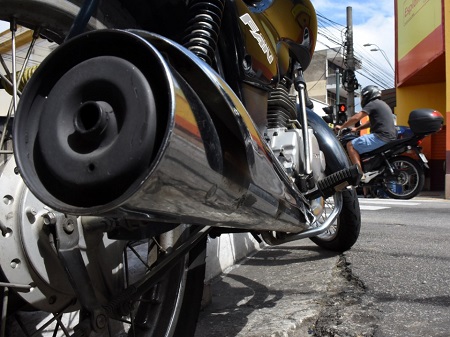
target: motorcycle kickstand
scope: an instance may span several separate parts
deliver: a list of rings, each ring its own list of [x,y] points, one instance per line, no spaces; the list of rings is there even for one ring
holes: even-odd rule
[[[81,306],[79,324],[74,328],[75,332],[74,336],[89,336],[92,330],[98,333],[105,331],[108,325],[108,317],[104,309],[100,306],[96,296],[80,250],[79,241],[79,231],[76,217],[61,215],[55,217],[54,230],[56,250],[59,258],[63,265],[71,285]]]

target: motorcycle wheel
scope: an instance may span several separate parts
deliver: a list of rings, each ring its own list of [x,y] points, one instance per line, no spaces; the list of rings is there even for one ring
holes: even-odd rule
[[[361,223],[361,218],[358,198],[355,190],[350,190],[346,189],[341,192],[338,192],[328,199],[324,200],[324,209],[317,221],[318,225],[323,224],[331,215],[335,207],[341,207],[340,212],[335,221],[327,231],[310,239],[318,246],[328,250],[342,252],[350,249],[356,242],[359,236]],[[324,154],[327,168],[324,174],[328,175],[350,166],[350,163],[344,149],[329,126],[316,114],[312,111],[308,110],[308,123],[313,130],[316,136],[321,150]]]
[[[345,190],[342,192],[338,193],[337,197],[342,197],[343,201],[342,209],[337,220],[327,231],[320,235],[310,238],[314,243],[320,247],[331,251],[342,252],[350,249],[356,242],[359,236],[361,220],[357,195],[355,190]]]
[[[165,336],[193,336],[200,307],[202,295],[205,270],[206,237],[185,255],[177,263],[166,270],[160,280],[152,289],[133,304],[137,309],[133,310],[133,317],[127,317],[126,328],[122,322],[117,330],[110,332],[110,336],[144,336],[148,337]],[[62,43],[79,10],[77,4],[81,1],[45,0],[0,0],[0,20],[7,22],[14,19],[16,23],[34,30],[33,37],[29,37],[34,44],[34,48],[40,48],[40,43],[51,41]],[[16,297],[10,293],[7,314],[3,308],[2,316],[8,314],[8,322],[0,331],[0,336],[6,327],[6,336],[21,336],[23,327],[13,331],[13,326],[19,327],[23,324],[17,317],[23,317],[22,321],[28,321],[29,310],[34,312],[32,317],[42,319],[38,327],[45,326],[48,316],[46,312],[41,311],[17,297],[17,303],[12,303]],[[134,27],[132,19],[124,13],[114,16],[119,12],[113,1],[101,1],[99,11],[89,22],[88,29],[95,29],[119,27]],[[147,262],[151,261],[153,266],[157,265],[158,260],[165,256],[170,255],[170,250],[177,246],[185,240],[187,226],[181,225],[168,234],[172,240],[163,248],[155,237],[148,240]],[[77,323],[72,312],[70,317],[67,321],[67,327],[63,319],[58,319],[41,332],[39,336],[65,336],[72,335],[74,327]],[[5,282],[1,268],[7,268],[11,261],[2,261],[0,255],[0,281]],[[11,155],[1,155],[0,170],[4,170],[5,165]],[[0,287],[0,300],[4,300],[4,294],[7,287]],[[18,61],[10,56],[3,57],[12,63]],[[60,317],[61,313],[51,311],[50,316]],[[8,71],[0,65],[0,70],[3,76]],[[16,39],[16,47],[19,48],[22,40]],[[20,70],[21,64],[16,64],[16,73]],[[31,66],[40,62],[32,59]],[[5,142],[5,147],[11,148],[10,144]],[[11,104],[13,114],[15,104]],[[27,309],[24,313],[20,308]],[[35,333],[28,331],[27,335]],[[14,97],[19,97],[18,92]],[[166,251],[162,255],[161,250]],[[0,116],[6,115],[2,112]]]
[[[410,199],[418,195],[422,191],[425,181],[425,176],[424,171],[420,164],[415,160],[409,157],[401,156],[389,160],[390,163],[394,170],[394,175],[389,174],[383,178],[383,186],[386,193],[389,197],[396,199]]]

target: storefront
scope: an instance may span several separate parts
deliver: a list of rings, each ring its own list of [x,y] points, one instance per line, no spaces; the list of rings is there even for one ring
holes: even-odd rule
[[[450,67],[450,53],[446,53],[446,49],[450,47],[450,8],[445,8],[445,0],[395,0],[396,20],[396,104],[395,112],[398,125],[407,125],[409,112],[417,108],[432,108],[442,112],[446,121],[450,111],[450,78],[448,74]],[[445,127],[438,133],[426,138],[423,143],[424,153],[428,156],[430,167],[426,189],[445,191],[446,198],[450,198],[450,167],[446,164],[450,159],[450,138]]]

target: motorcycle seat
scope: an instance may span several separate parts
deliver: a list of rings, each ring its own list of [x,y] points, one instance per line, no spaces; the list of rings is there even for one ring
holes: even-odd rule
[[[410,143],[416,143],[418,139],[414,140],[413,138],[415,137],[407,137],[409,138],[404,138],[398,139],[391,141],[384,145],[374,150],[360,154],[360,158],[365,158],[373,156],[386,151],[387,150],[400,145],[407,145]]]

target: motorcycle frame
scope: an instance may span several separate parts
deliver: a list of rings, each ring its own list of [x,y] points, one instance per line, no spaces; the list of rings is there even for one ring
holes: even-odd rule
[[[412,137],[404,139],[398,140],[398,143],[387,149],[379,154],[383,157],[385,163],[391,174],[394,174],[394,171],[388,160],[390,158],[398,156],[403,154],[411,150],[414,152],[418,159],[419,163],[428,168],[428,165],[420,158],[421,148],[416,144],[425,137],[422,135],[413,135]]]

